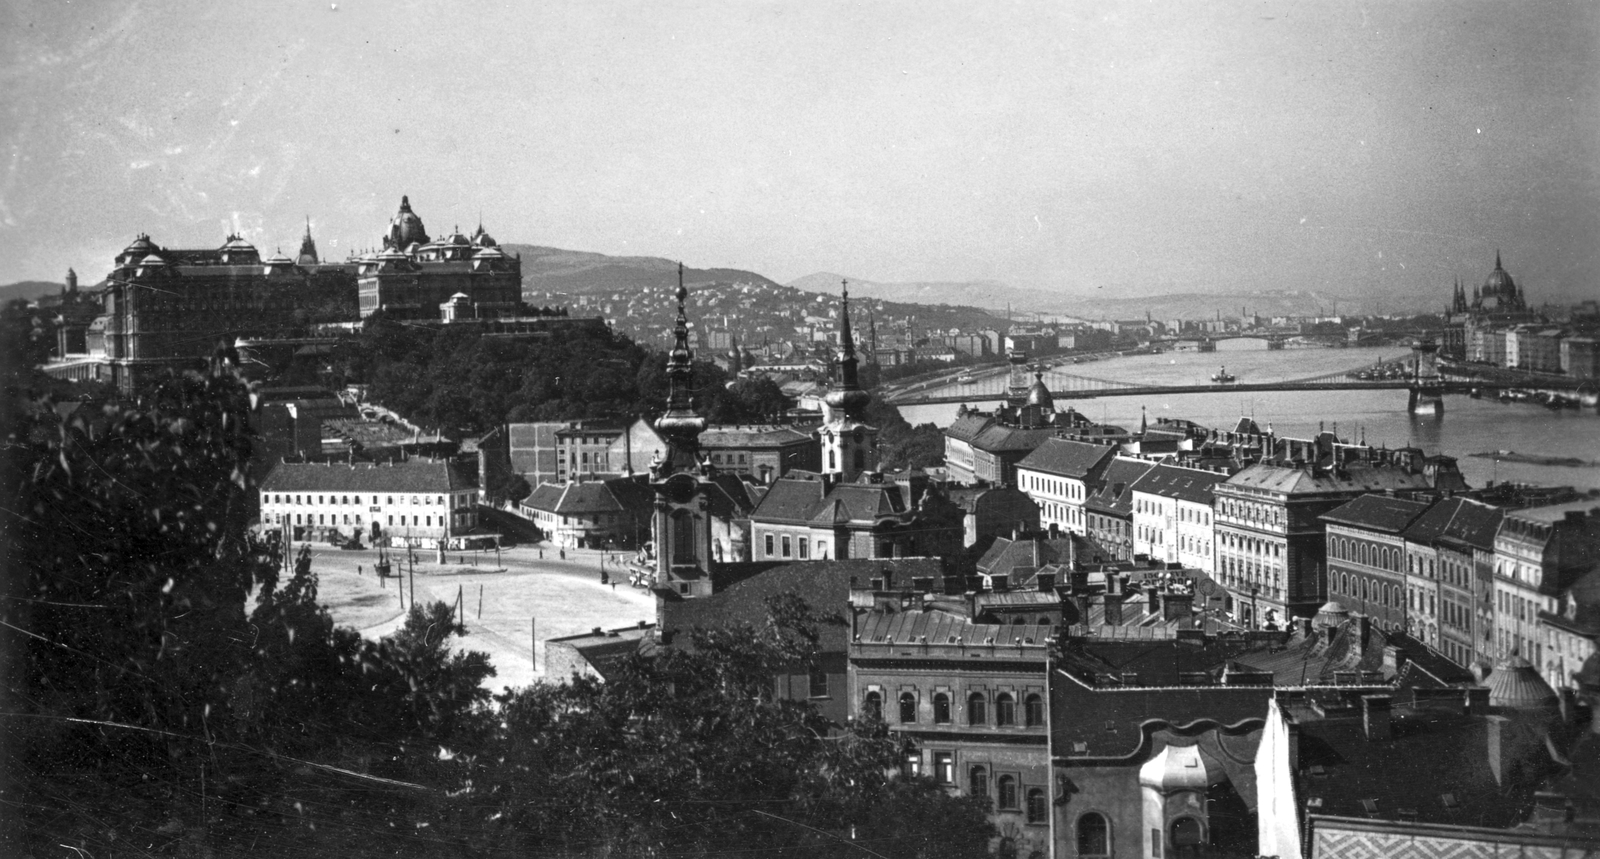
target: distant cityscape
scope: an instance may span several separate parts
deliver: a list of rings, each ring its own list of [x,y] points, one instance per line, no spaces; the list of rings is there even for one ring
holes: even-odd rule
[[[763,623],[768,598],[790,592],[845,621],[809,664],[786,666],[772,678],[776,696],[814,707],[839,732],[881,720],[906,743],[897,778],[930,777],[950,794],[989,800],[997,848],[1013,856],[1574,856],[1600,839],[1600,719],[1600,491],[1511,481],[1470,486],[1453,452],[1371,444],[1333,429],[1291,436],[1249,416],[1223,427],[1165,415],[1125,427],[1059,404],[1043,365],[1169,351],[1211,352],[1225,339],[1263,340],[1267,349],[1405,348],[1393,370],[1420,416],[1448,390],[1526,398],[1580,413],[1584,433],[1600,428],[1600,303],[1537,307],[1497,257],[1482,285],[1443,284],[1437,314],[1386,317],[1221,315],[1194,319],[1007,319],[969,308],[915,305],[802,292],[767,282],[699,282],[666,272],[657,286],[575,294],[526,288],[522,261],[483,228],[434,236],[404,196],[376,251],[323,262],[308,224],[297,255],[263,253],[234,234],[216,249],[168,249],[142,233],[87,287],[70,270],[59,292],[4,307],[9,329],[32,337],[32,358],[70,410],[137,395],[174,373],[228,361],[254,384],[253,532],[274,542],[445,554],[534,542],[555,552],[598,550],[622,558],[610,574],[655,598],[656,622],[548,640],[544,678],[612,676],[619,653],[653,655],[685,645],[693,629]],[[519,408],[467,433],[446,398],[428,420],[375,396],[388,332],[470,348],[590,348],[650,405],[554,414],[529,380],[460,370],[462,397],[515,390]],[[963,369],[1005,381],[988,404],[962,403],[947,427],[897,428],[891,469],[886,382],[954,384]],[[714,367],[730,396],[782,395],[733,422],[708,421],[706,379]],[[636,365],[623,348],[653,349]]]

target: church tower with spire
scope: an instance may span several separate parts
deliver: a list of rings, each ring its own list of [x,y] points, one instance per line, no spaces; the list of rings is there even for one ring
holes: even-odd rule
[[[310,228],[309,217],[307,217],[305,231],[296,261],[297,266],[314,266],[319,264],[319,259],[315,243],[312,237]]]
[[[669,355],[666,370],[669,383],[666,412],[654,424],[667,445],[650,463],[650,484],[654,494],[653,529],[656,558],[655,590],[658,596],[658,610],[661,601],[711,595],[713,563],[711,516],[706,489],[714,473],[699,451],[699,436],[706,426],[705,419],[693,412],[691,391],[693,382],[692,355],[688,343],[688,325],[685,308],[687,293],[679,264],[674,346]]]
[[[842,290],[838,374],[824,400],[826,411],[824,423],[818,431],[821,446],[822,472],[836,475],[845,481],[852,481],[863,472],[876,471],[878,466],[877,429],[865,423],[865,409],[871,397],[859,384],[858,364],[849,316],[848,281],[842,281]]]

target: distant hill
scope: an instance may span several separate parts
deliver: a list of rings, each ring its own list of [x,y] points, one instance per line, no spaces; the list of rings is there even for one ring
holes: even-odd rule
[[[1242,312],[1265,317],[1278,316],[1351,315],[1438,311],[1438,299],[1434,296],[1392,296],[1380,301],[1342,297],[1314,291],[1273,290],[1250,292],[1186,293],[1133,297],[1092,296],[1088,297],[1064,297],[1054,305],[1061,313],[1093,320],[1143,318],[1147,314],[1156,319],[1196,319],[1237,316]]]
[[[61,282],[38,281],[29,280],[11,283],[0,287],[0,304],[18,298],[31,300],[47,294],[51,294],[60,291],[64,286]]]
[[[1048,311],[1061,305],[1063,297],[1052,293],[1013,287],[997,281],[951,282],[910,282],[884,283],[849,277],[852,294],[864,297],[911,304],[969,306],[1003,311],[1009,306],[1015,310]],[[844,275],[827,272],[818,272],[790,281],[788,286],[810,292],[837,293]]]
[[[558,292],[576,295],[596,295],[605,293],[666,287],[675,284],[677,263],[662,257],[616,256],[531,245],[505,244],[500,247],[506,252],[520,254],[524,292]],[[700,269],[685,267],[685,282],[690,285],[710,283],[747,283],[778,286],[776,282],[754,272],[727,268]]]

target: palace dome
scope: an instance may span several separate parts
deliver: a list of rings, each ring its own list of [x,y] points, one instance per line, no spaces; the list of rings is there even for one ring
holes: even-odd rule
[[[404,248],[414,243],[426,244],[430,240],[425,230],[422,219],[412,211],[408,196],[403,196],[398,214],[392,219],[388,243],[395,248]]]

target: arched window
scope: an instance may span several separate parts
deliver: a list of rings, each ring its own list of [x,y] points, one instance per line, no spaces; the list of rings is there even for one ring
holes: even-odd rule
[[[1017,782],[1015,777],[1010,775],[1001,775],[997,781],[998,795],[997,804],[1000,809],[1017,810],[1018,804]]]
[[[1027,790],[1026,801],[1026,821],[1031,824],[1042,824],[1047,822],[1047,810],[1048,806],[1044,791],[1040,788],[1031,788]]]
[[[933,701],[934,711],[934,722],[938,724],[947,724],[951,722],[951,707],[949,694],[940,692],[935,694]]]
[[[1013,696],[1007,693],[1001,693],[996,696],[995,703],[995,722],[997,726],[1011,726],[1016,724],[1015,709],[1015,702]]]
[[[1198,855],[1198,850],[1205,844],[1203,828],[1198,820],[1192,817],[1184,816],[1174,821],[1171,828],[1171,844],[1174,856],[1183,856]]]
[[[968,720],[970,725],[983,725],[987,723],[987,709],[985,696],[979,692],[974,692],[968,698]]]
[[[881,719],[882,715],[882,694],[876,690],[871,690],[866,693],[863,702],[862,711],[864,716],[874,720]]]
[[[969,769],[969,795],[976,797],[989,797],[988,772],[984,766],[975,765]]]
[[[1367,548],[1364,544],[1358,545],[1357,553],[1361,564],[1366,565],[1368,561]]]
[[[1077,824],[1077,852],[1079,856],[1109,856],[1111,852],[1108,823],[1105,817],[1098,813],[1091,812],[1079,816]]]
[[[1029,694],[1024,701],[1024,724],[1029,727],[1038,727],[1044,725],[1044,708],[1042,696],[1038,694]]]
[[[903,723],[915,723],[917,720],[917,703],[915,695],[910,692],[905,692],[900,696],[899,703],[900,716],[899,721]]]

